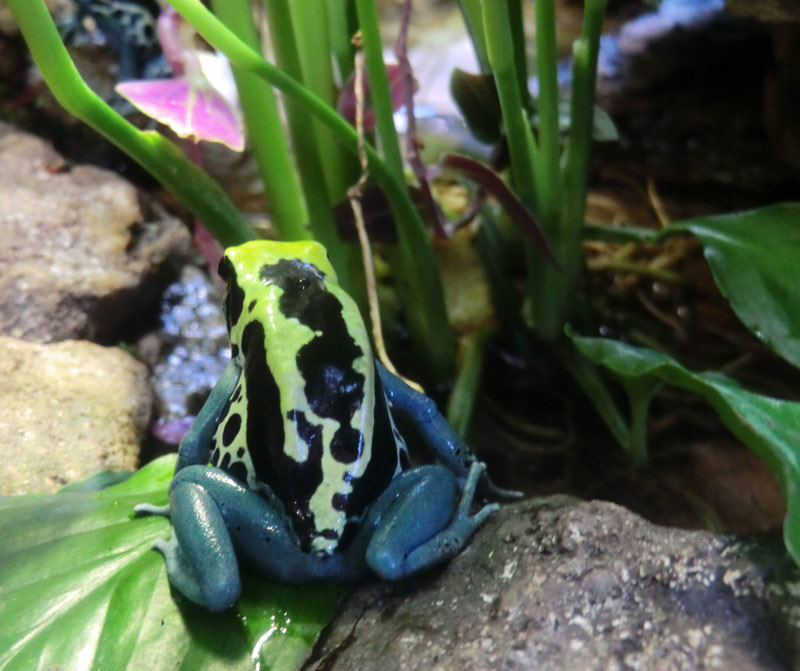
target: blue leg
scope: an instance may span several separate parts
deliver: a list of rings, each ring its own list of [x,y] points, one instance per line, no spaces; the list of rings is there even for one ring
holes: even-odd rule
[[[406,414],[415,422],[426,442],[440,462],[444,465],[463,482],[477,460],[469,447],[455,431],[430,398],[412,388],[385,368],[381,363],[376,361],[377,369],[392,409]],[[484,474],[482,478],[482,493],[503,498],[513,499],[522,497],[521,492],[499,488]]]
[[[170,583],[192,601],[214,611],[221,611],[231,606],[241,593],[238,565],[230,537],[226,531],[224,519],[218,505],[204,488],[179,475],[172,484],[170,494],[173,531],[170,541],[158,541],[152,546],[164,556]],[[191,468],[182,472],[189,473]]]
[[[206,401],[179,446],[179,453],[175,469],[176,474],[187,466],[195,464],[204,465],[208,463],[211,451],[210,447],[214,433],[240,378],[240,371],[235,362],[231,361],[215,385]],[[134,507],[134,512],[138,515],[159,515],[170,518],[170,506],[156,506],[149,504],[139,504]]]
[[[382,509],[366,551],[366,563],[381,577],[394,580],[402,578],[439,564],[458,554],[471,536],[490,514],[498,508],[497,503],[484,506],[474,515],[469,514],[478,481],[485,467],[478,462],[473,462],[462,490],[455,476],[442,466],[424,466],[404,472],[387,492],[390,501],[385,502],[383,497],[375,504]]]
[[[222,611],[231,606],[239,596],[241,590],[237,557],[256,568],[265,577],[287,583],[300,583],[323,579],[339,581],[352,580],[364,574],[363,543],[360,556],[354,551],[324,559],[302,552],[284,512],[218,468],[192,465],[177,473],[170,487],[170,507],[174,534],[169,541],[158,541],[154,546],[165,558],[170,583],[191,600],[212,611]]]
[[[179,455],[175,471],[176,473],[188,465],[208,463],[210,452],[210,446],[219,421],[233,395],[241,373],[233,359],[228,365],[213,389],[179,446]]]

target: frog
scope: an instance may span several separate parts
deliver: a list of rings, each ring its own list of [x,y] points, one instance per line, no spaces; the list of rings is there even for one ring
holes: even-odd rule
[[[357,581],[372,576],[394,581],[407,578],[450,560],[463,549],[472,535],[500,505],[493,501],[471,513],[475,496],[515,499],[522,494],[496,486],[486,474],[486,468],[438,410],[433,400],[395,375],[374,357],[365,323],[354,299],[340,286],[324,246],[314,241],[280,242],[257,239],[225,250],[217,271],[227,286],[224,308],[232,358],[180,444],[167,506],[136,505],[136,515],[164,515],[171,520],[171,538],[157,540],[152,547],[164,556],[169,583],[191,601],[214,613],[229,609],[241,594],[240,562],[270,580],[292,584]],[[402,415],[415,425],[437,461],[411,466],[407,445],[394,419]]]
[[[93,32],[116,53],[119,60],[118,81],[124,81],[136,79],[153,79],[169,77],[170,72],[158,40],[156,23],[160,10],[158,0],[76,0],[76,14],[61,26],[62,37],[65,41],[73,39],[76,34],[89,32],[86,27],[88,18],[97,26]]]

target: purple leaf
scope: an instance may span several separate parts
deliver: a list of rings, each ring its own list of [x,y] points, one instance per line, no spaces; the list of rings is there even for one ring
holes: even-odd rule
[[[563,268],[555,257],[538,222],[519,199],[492,169],[480,162],[465,156],[454,154],[446,154],[442,160],[442,165],[461,174],[466,178],[476,183],[499,202],[510,218],[531,241],[547,260],[559,269]]]
[[[353,125],[355,124],[357,102],[355,92],[355,83],[354,75],[351,75],[341,91],[337,104],[337,108],[340,114]],[[401,65],[391,64],[386,66],[387,74],[389,80],[393,111],[398,111],[405,103],[404,74]],[[370,131],[375,127],[376,121],[374,111],[367,106],[364,111],[364,131]],[[363,85],[364,100],[368,100],[371,90],[366,76]],[[415,91],[418,83],[414,82]]]
[[[185,77],[163,80],[130,81],[117,84],[116,91],[145,114],[170,127],[179,137],[190,138],[195,141],[205,140],[222,143],[236,151],[242,151],[244,147],[244,137],[238,111],[232,106],[209,83],[197,84],[199,77],[193,77],[191,81]]]

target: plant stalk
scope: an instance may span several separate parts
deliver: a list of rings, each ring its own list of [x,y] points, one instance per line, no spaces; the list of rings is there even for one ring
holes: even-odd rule
[[[562,272],[545,264],[538,264],[531,278],[530,291],[532,299],[533,321],[537,334],[548,343],[562,339],[564,326],[571,313],[583,268],[583,258],[581,245],[591,148],[596,62],[606,0],[585,0],[583,33],[573,46],[573,81],[571,103],[571,128],[563,160],[563,191],[561,215],[555,226],[545,220],[541,221],[553,250],[562,267]],[[555,60],[551,65],[555,78]]]
[[[455,347],[449,327],[442,289],[431,244],[419,214],[411,201],[403,179],[398,179],[368,144],[365,148],[367,154],[369,172],[387,196],[393,210],[398,238],[397,243],[388,254],[392,263],[395,285],[405,310],[408,325],[416,351],[422,360],[426,362],[432,379],[439,382],[449,379],[454,367]],[[269,63],[235,36],[205,8],[199,0],[170,0],[171,4],[184,16],[207,41],[226,55],[234,64],[257,74],[292,98],[303,103],[311,114],[324,123],[353,155],[358,156],[358,142],[356,130],[333,109],[291,77]]]
[[[299,240],[309,238],[307,209],[301,188],[287,144],[275,96],[271,87],[252,73],[234,66],[233,73],[237,87],[241,107],[245,118],[251,150],[257,163],[274,223],[282,240]],[[212,0],[213,10],[224,24],[254,50],[260,50],[260,41],[248,0]]]
[[[302,73],[302,80],[306,87],[327,103],[334,105],[336,100],[336,89],[333,78],[333,70],[328,35],[327,5],[325,0],[305,0],[301,3],[295,2],[290,4],[295,42],[302,45],[298,52]],[[314,119],[313,124],[319,158],[324,175],[330,202],[337,203],[345,199],[347,190],[358,178],[358,165],[335,138],[330,130],[318,121]]]
[[[463,17],[474,49],[481,73],[490,73],[490,68],[484,30],[481,4],[481,0],[459,0],[458,3]]]
[[[398,137],[394,123],[392,99],[389,81],[383,57],[383,52],[379,29],[376,5],[374,0],[355,0],[360,30],[362,37],[365,62],[368,75],[371,100],[376,120],[380,148],[388,169],[397,180],[404,180],[403,160]]]
[[[286,98],[285,103],[287,121],[298,172],[310,218],[309,227],[312,237],[322,243],[326,248],[342,285],[362,306],[366,305],[363,295],[356,290],[362,285],[363,272],[353,271],[358,266],[352,262],[358,251],[355,247],[344,242],[338,234],[333,215],[332,202],[328,192],[326,174],[321,158],[315,126],[309,110],[306,105],[294,98]],[[278,66],[298,82],[303,82],[302,67],[293,23],[289,0],[264,0],[275,55]]]

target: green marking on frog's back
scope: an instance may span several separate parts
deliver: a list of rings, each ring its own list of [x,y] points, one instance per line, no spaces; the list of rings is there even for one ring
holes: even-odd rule
[[[232,351],[244,374],[215,435],[211,463],[241,479],[254,489],[265,482],[283,503],[293,520],[301,541],[314,551],[329,553],[336,549],[348,523],[355,523],[368,502],[358,489],[367,487],[361,481],[371,463],[385,487],[398,470],[398,448],[392,435],[381,456],[374,454],[375,370],[366,329],[355,302],[340,288],[323,247],[315,242],[279,243],[255,241],[228,250],[220,268],[231,285],[227,306]]]

